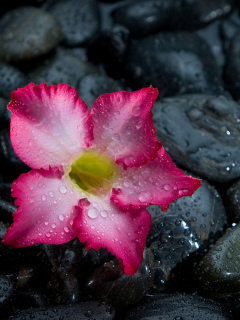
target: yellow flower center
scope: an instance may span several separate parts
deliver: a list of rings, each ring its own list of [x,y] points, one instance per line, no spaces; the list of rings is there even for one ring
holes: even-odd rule
[[[94,194],[99,196],[103,196],[112,188],[112,184],[115,179],[118,175],[119,169],[115,162],[104,154],[99,152],[95,150],[89,150],[80,156],[71,166],[71,170],[69,174],[70,179],[81,189],[89,193]]]

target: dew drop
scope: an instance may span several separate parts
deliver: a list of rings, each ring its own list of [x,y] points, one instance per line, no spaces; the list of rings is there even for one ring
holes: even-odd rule
[[[69,233],[70,230],[69,227],[65,226],[64,229],[65,232],[68,233]]]
[[[39,233],[39,236],[42,236],[42,233]]]
[[[60,193],[64,194],[67,193],[67,188],[63,185],[62,184],[59,188]]]
[[[163,188],[167,191],[171,190],[171,186],[167,184],[166,185],[165,184]]]
[[[56,228],[56,224],[52,224],[52,227],[53,229]]]
[[[131,184],[127,181],[126,180],[123,184],[125,187],[129,187],[130,185]]]
[[[143,122],[139,121],[137,123],[136,121],[135,127],[136,125],[136,129],[140,129],[142,125],[142,123]]]
[[[47,197],[44,193],[42,196],[42,201],[46,201]]]
[[[64,219],[64,215],[63,214],[59,214],[58,218],[59,218],[60,221],[63,221]]]
[[[104,130],[105,129],[109,128],[109,124],[107,123],[106,122],[103,126]]]
[[[88,211],[88,213],[87,213],[89,218],[93,219],[97,218],[98,214],[98,211],[96,209],[92,208],[91,207]]]
[[[108,215],[107,211],[105,210],[101,210],[100,213],[101,217],[106,218]]]
[[[119,141],[120,139],[120,135],[116,133],[114,134],[112,139],[116,141]]]
[[[94,230],[95,228],[95,226],[91,226],[91,229]]]
[[[150,200],[150,193],[146,192],[141,192],[139,196],[139,201],[141,202],[145,202]]]
[[[131,134],[132,132],[132,128],[129,126],[127,126],[126,129],[127,134]]]
[[[28,145],[31,146],[32,146],[33,142],[33,140],[31,138],[28,142]]]
[[[50,197],[54,197],[54,192],[52,191],[49,192]]]
[[[133,109],[133,113],[135,116],[139,116],[141,113],[141,108],[142,107],[138,106]]]
[[[48,221],[46,221],[43,223],[47,226],[48,225]]]
[[[52,236],[51,235],[48,231],[48,233],[46,233],[46,237],[48,238]]]

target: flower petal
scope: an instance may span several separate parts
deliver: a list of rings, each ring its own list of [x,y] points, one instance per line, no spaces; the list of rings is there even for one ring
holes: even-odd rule
[[[67,242],[76,237],[76,231],[72,228],[73,220],[76,215],[75,207],[78,203],[80,196],[72,187],[70,182],[58,172],[52,170],[48,171],[42,170],[33,170],[28,173],[23,174],[13,183],[12,190],[12,196],[17,198],[14,203],[19,207],[14,214],[14,222],[10,227],[4,237],[3,242],[11,247],[21,247],[28,246],[39,243],[58,244]]]
[[[37,169],[47,169],[51,166],[57,166],[69,163],[69,160],[78,155],[83,147],[90,145],[92,138],[92,127],[87,105],[79,98],[76,90],[64,84],[59,84],[58,87],[52,85],[48,87],[45,83],[37,87],[32,83],[22,89],[18,89],[11,94],[11,101],[7,107],[12,111],[11,122],[11,140],[14,150],[21,160],[31,167]]]
[[[105,150],[107,148],[110,153],[116,156],[116,163],[123,163],[125,167],[134,166],[138,166],[157,156],[157,150],[161,147],[161,143],[156,140],[155,129],[153,125],[152,114],[152,110],[153,104],[158,94],[158,90],[151,87],[132,92],[123,91],[110,94],[105,94],[99,97],[93,104],[91,113],[94,126],[93,132],[94,136],[94,142],[97,148]]]
[[[137,271],[142,260],[144,247],[147,235],[150,229],[151,223],[151,217],[149,213],[146,209],[130,209],[125,213],[111,203],[108,198],[102,199],[91,195],[91,205],[87,200],[84,204],[81,200],[79,206],[79,213],[77,217],[74,221],[74,228],[76,228],[78,232],[78,236],[81,242],[86,242],[86,249],[93,249],[98,250],[102,247],[105,248],[117,257],[121,264],[125,274],[132,275]]]
[[[142,207],[146,207],[151,204],[160,205],[163,211],[166,211],[172,201],[185,196],[191,196],[195,190],[201,186],[200,180],[192,177],[193,176],[186,176],[180,169],[176,168],[169,155],[165,152],[163,146],[158,152],[158,156],[152,161],[146,162],[148,163],[138,168],[127,168],[127,170],[122,170],[119,180],[113,184],[111,200],[123,210],[128,210],[129,206],[137,208]]]

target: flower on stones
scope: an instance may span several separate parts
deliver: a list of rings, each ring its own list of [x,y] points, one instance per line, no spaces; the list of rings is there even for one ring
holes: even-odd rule
[[[13,92],[8,107],[11,112],[11,142],[18,157],[33,169],[29,172],[21,174],[17,180],[13,182],[12,194],[19,209],[13,214],[14,220],[4,237],[3,243],[11,247],[23,247],[39,243],[56,244],[66,243],[77,236],[81,242],[85,243],[87,249],[93,248],[97,251],[102,247],[107,249],[118,258],[125,274],[132,275],[136,272],[142,260],[145,241],[151,225],[151,217],[146,208],[151,204],[158,204],[165,211],[171,202],[183,196],[190,195],[201,185],[199,180],[185,174],[175,166],[160,142],[156,140],[151,111],[158,93],[157,89],[150,87],[132,93],[123,91],[100,96],[94,103],[89,114],[87,106],[74,89],[65,84],[47,86],[43,84],[36,86],[32,83],[24,88]]]

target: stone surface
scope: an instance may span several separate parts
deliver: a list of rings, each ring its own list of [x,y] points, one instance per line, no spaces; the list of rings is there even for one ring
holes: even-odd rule
[[[205,299],[201,297],[196,295],[194,296],[177,294],[173,295],[162,294],[146,298],[144,301],[143,301],[130,312],[125,319],[128,320],[158,320],[162,319],[167,320],[186,320],[190,319],[207,320],[225,320],[229,319],[224,313],[223,309],[220,305],[213,301]]]
[[[234,180],[240,176],[240,151],[239,147],[240,135],[239,127],[240,117],[240,107],[236,102],[223,96],[195,95],[185,95],[166,99],[161,102],[156,102],[153,110],[156,132],[159,140],[162,141],[166,149],[174,160],[189,170],[209,180],[222,183]]]
[[[70,46],[77,46],[87,42],[93,36],[100,26],[98,5],[96,0],[69,0],[67,1],[61,0],[59,1],[48,1],[44,8],[48,10],[59,22],[61,26],[63,35],[63,44]]]
[[[10,100],[10,95],[12,91],[24,86],[27,85],[27,79],[25,75],[19,70],[15,67],[7,63],[0,61],[0,95]]]
[[[45,308],[27,309],[23,311],[18,312],[14,315],[9,317],[9,320],[17,320],[21,319],[28,320],[49,320],[47,319],[56,320],[79,320],[77,319],[86,320],[90,319],[101,320],[112,320],[114,317],[114,313],[113,309],[106,305],[95,301],[90,301],[88,302],[83,302],[79,304],[72,306],[57,306]]]
[[[89,63],[83,62],[67,50],[62,48],[58,48],[55,53],[48,59],[47,59],[28,74],[29,81],[33,82],[37,85],[44,82],[49,84],[53,84],[57,85],[60,83],[65,83],[77,89],[77,86],[79,81],[84,75],[97,72],[97,68]]]
[[[87,104],[90,109],[94,101],[101,95],[106,93],[110,93],[120,91],[125,89],[124,85],[120,83],[120,82],[109,77],[104,75],[88,75],[86,76],[85,76],[81,79],[78,87],[78,91],[80,96]]]
[[[233,184],[227,191],[226,196],[226,206],[229,218],[231,223],[236,223],[240,222],[240,180],[239,180]]]
[[[178,33],[161,33],[133,41],[127,48],[122,60],[122,67],[124,76],[127,80],[127,83],[135,89],[146,87],[151,85],[158,88],[160,97],[179,94],[190,93],[213,93],[218,94],[223,92],[221,85],[220,75],[219,70],[209,47],[206,42],[195,34],[180,32]]]
[[[209,251],[200,263],[196,272],[196,280],[202,293],[207,296],[215,299],[238,298],[240,297],[240,285],[239,281],[240,273],[240,223],[232,229],[228,229],[224,236],[218,240],[214,246]]]
[[[0,59],[7,61],[16,61],[27,60],[38,57],[51,51],[59,42],[61,38],[61,27],[53,16],[38,8],[30,7],[20,7],[6,13],[0,18],[0,27],[1,31],[0,38]]]

